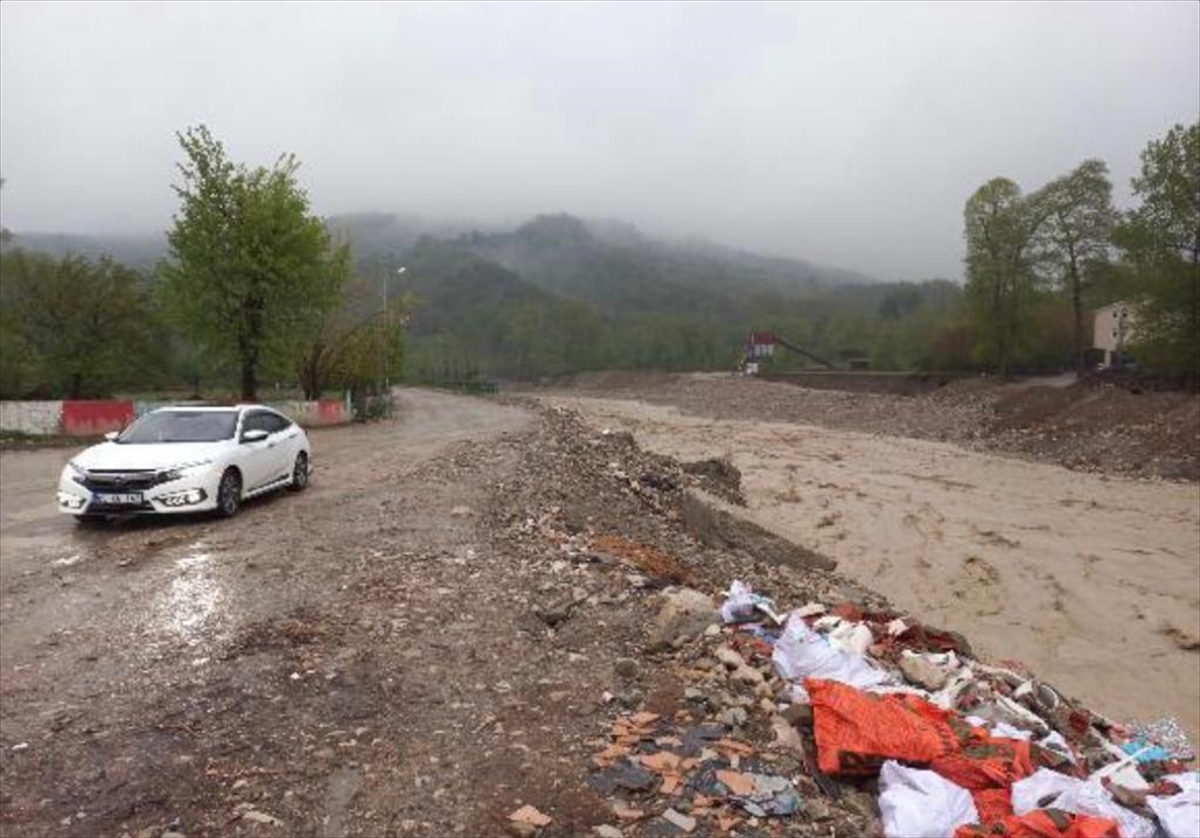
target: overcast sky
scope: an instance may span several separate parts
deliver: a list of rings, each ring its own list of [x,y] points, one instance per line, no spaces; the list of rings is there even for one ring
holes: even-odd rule
[[[174,208],[175,130],[208,123],[235,159],[258,165],[290,150],[304,163],[300,174],[320,215],[375,210],[494,221],[559,211],[629,220],[653,232],[704,236],[724,243],[854,269],[885,279],[962,278],[961,211],[968,194],[991,176],[1007,175],[1029,190],[1094,155],[1108,162],[1123,204],[1143,146],[1175,123],[1200,119],[1200,6],[1197,2],[956,4],[666,4],[148,3],[3,2],[0,11],[0,220],[15,231],[120,232],[163,229]]]

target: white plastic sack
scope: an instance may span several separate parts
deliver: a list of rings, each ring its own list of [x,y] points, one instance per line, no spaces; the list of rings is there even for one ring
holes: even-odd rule
[[[909,768],[890,760],[884,763],[881,770],[879,803],[884,834],[888,838],[951,838],[959,826],[978,822],[979,817],[969,792],[932,771]]]
[[[1038,808],[1053,807],[1071,813],[1109,818],[1116,820],[1122,838],[1153,838],[1155,830],[1151,822],[1117,803],[1096,777],[1084,781],[1043,768],[1026,778],[1015,783],[1012,788],[1013,810],[1019,816]],[[1057,793],[1057,797],[1042,806],[1038,806],[1040,800]]]
[[[1036,743],[1040,746],[1056,752],[1071,759],[1072,763],[1076,761],[1069,744],[1059,731],[1052,731]]]
[[[1158,819],[1167,838],[1189,838],[1200,835],[1200,772],[1193,771],[1186,773],[1168,775],[1163,778],[1180,786],[1181,793],[1167,797],[1147,796],[1147,804]]]
[[[761,612],[772,619],[777,624],[783,621],[775,612],[773,601],[759,594],[755,594],[750,586],[738,580],[734,580],[730,586],[727,599],[722,605],[720,612],[723,622],[728,623],[746,622],[758,619],[756,612]]]
[[[873,642],[873,637],[869,628],[861,623],[852,623],[844,622],[828,634],[828,640],[831,646],[839,651],[859,656],[865,655],[868,649]]]
[[[1005,722],[998,722],[989,731],[990,735],[994,737],[1015,739],[1029,741],[1032,736],[1030,731],[1017,728]]]
[[[1043,767],[1028,777],[1014,783],[1012,787],[1012,799],[1013,809],[1016,814],[1021,815],[1040,808],[1045,808],[1056,805],[1052,800],[1046,802],[1045,807],[1038,802],[1052,795],[1056,798],[1082,781]]]
[[[1002,721],[994,724],[980,716],[972,715],[966,717],[965,721],[972,726],[985,728],[991,736],[999,738],[1006,738],[1030,741],[1032,735],[1029,731],[1020,729]]]
[[[721,607],[720,612],[723,622],[728,623],[737,622],[753,618],[755,609],[755,601],[750,587],[739,580],[734,580],[730,586],[728,597]]]
[[[830,613],[820,617],[813,622],[812,627],[815,630],[822,633],[829,634],[847,622],[841,617]]]
[[[834,680],[862,689],[887,682],[889,677],[887,673],[874,667],[862,657],[843,653],[831,647],[825,638],[809,629],[802,618],[792,614],[788,620],[781,636],[775,645],[772,655],[772,659],[777,670],[786,681],[799,682],[808,677]]]

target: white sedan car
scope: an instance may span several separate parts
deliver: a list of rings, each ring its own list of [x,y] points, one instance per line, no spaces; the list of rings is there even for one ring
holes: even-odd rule
[[[227,517],[236,513],[242,500],[286,486],[298,492],[306,487],[310,470],[310,444],[304,431],[287,417],[260,404],[232,407],[168,407],[145,414],[120,433],[108,433],[106,441],[85,450],[67,463],[61,474],[57,498],[60,511],[87,519],[115,513],[164,513],[214,510]]]

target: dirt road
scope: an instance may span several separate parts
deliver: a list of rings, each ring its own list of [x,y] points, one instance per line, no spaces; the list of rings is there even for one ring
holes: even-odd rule
[[[598,427],[629,430],[646,448],[685,460],[725,455],[741,470],[751,518],[769,529],[838,560],[840,571],[876,589],[921,618],[966,633],[977,651],[994,658],[1015,658],[1097,710],[1122,721],[1166,714],[1177,716],[1197,742],[1200,729],[1200,492],[1194,484],[1148,482],[1069,471],[1064,468],[968,451],[949,444],[789,423],[717,419],[633,400],[582,398],[562,394],[545,399],[580,411]]]
[[[395,423],[314,432],[315,475],[308,491],[249,502],[233,521],[141,519],[94,529],[82,529],[54,511],[53,488],[68,451],[7,452],[1,455],[0,646],[0,831],[7,835],[159,833],[173,824],[182,833],[340,834],[417,831],[442,834],[480,824],[486,807],[453,803],[483,794],[466,786],[481,775],[452,769],[474,760],[480,773],[496,770],[488,759],[450,744],[468,720],[498,711],[500,697],[470,661],[478,655],[490,662],[496,650],[468,604],[489,587],[488,539],[475,514],[490,481],[510,468],[515,454],[503,442],[528,426],[528,412],[484,401],[406,390]],[[238,816],[246,810],[264,812],[284,826]]]

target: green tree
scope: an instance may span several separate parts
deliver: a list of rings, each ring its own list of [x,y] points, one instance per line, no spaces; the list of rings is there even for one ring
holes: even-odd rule
[[[1131,180],[1134,191],[1143,203],[1127,214],[1113,236],[1129,267],[1132,280],[1131,295],[1137,303],[1132,349],[1143,364],[1170,373],[1200,374],[1200,122],[1189,127],[1175,125],[1162,140],[1151,141],[1141,155],[1141,175]]]
[[[1047,215],[1047,206],[1038,193],[1025,197],[1015,183],[1005,178],[995,178],[979,188],[967,202],[964,211],[966,250],[966,291],[972,305],[973,328],[979,342],[975,351],[978,359],[1004,376],[1009,375],[1028,341],[1030,310],[1038,286],[1036,236]]]
[[[342,387],[357,395],[371,389],[380,392],[384,389],[383,367],[398,373],[404,365],[404,329],[409,305],[406,298],[390,301],[386,309],[371,310],[369,302],[375,299],[375,286],[361,279],[348,281],[340,306],[325,313],[314,332],[312,340],[297,362],[297,372],[306,399],[318,399],[330,386]],[[348,261],[337,260],[329,269],[348,270]]]
[[[1065,291],[1071,302],[1073,315],[1073,351],[1076,374],[1084,373],[1088,344],[1083,304],[1086,279],[1096,274],[1101,264],[1106,262],[1116,215],[1111,199],[1112,189],[1106,164],[1098,160],[1087,160],[1070,173],[1053,181],[1040,191],[1047,213],[1043,234],[1045,253],[1054,270],[1059,287]]]
[[[164,354],[155,344],[158,331],[147,286],[134,271],[105,257],[94,263],[76,255],[60,259],[19,249],[0,255],[0,382],[5,396],[22,396],[32,393],[80,398],[107,395],[116,386],[144,383],[159,373]]]
[[[883,299],[878,308],[879,316],[886,320],[898,320],[910,314],[918,308],[922,302],[920,290],[914,285],[907,283],[903,283]]]
[[[187,160],[178,166],[183,183],[173,187],[181,202],[168,235],[169,257],[160,267],[171,308],[184,332],[213,359],[235,362],[240,372],[242,399],[256,400],[260,371],[271,362],[289,367],[303,351],[325,312],[337,304],[345,274],[328,268],[336,248],[322,221],[310,213],[308,197],[295,179],[299,164],[292,155],[282,155],[271,168],[250,168],[229,161],[223,147],[203,125],[176,135]]]

